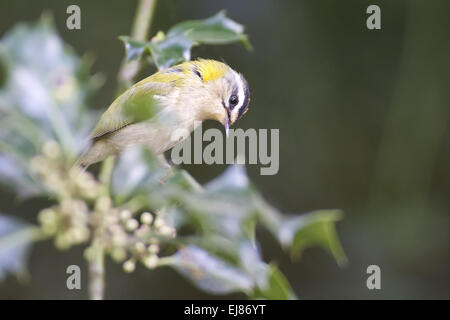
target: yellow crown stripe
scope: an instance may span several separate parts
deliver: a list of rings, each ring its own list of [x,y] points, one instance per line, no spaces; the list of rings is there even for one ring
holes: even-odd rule
[[[201,59],[197,61],[194,61],[193,63],[201,75],[204,82],[205,82],[217,79],[223,76],[224,76],[227,71],[227,66],[224,64],[220,62],[213,60],[209,60]]]

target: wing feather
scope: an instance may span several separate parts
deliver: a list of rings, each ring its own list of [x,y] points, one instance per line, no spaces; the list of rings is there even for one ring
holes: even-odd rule
[[[92,139],[96,139],[119,130],[131,124],[146,120],[154,116],[159,109],[164,106],[159,103],[156,97],[168,96],[174,87],[180,84],[183,79],[183,70],[177,69],[171,73],[169,69],[165,71],[156,73],[135,84],[118,97],[102,115],[96,126],[89,137]]]

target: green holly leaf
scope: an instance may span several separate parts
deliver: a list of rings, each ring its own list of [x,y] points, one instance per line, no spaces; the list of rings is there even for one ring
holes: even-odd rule
[[[253,288],[253,281],[249,275],[218,257],[211,254],[199,247],[191,245],[179,250],[176,254],[171,257],[171,266],[191,281],[194,285],[207,292],[215,294],[226,294],[239,291],[248,292]]]
[[[44,15],[37,23],[19,23],[4,35],[0,42],[0,58],[4,67],[8,70],[3,81],[3,85],[0,89],[0,111],[8,121],[3,125],[5,134],[12,132],[32,142],[35,146],[47,140],[56,140],[61,143],[65,151],[72,155],[76,154],[83,146],[81,142],[88,134],[95,116],[89,115],[86,107],[86,98],[99,86],[99,77],[89,75],[88,68],[89,61],[81,59],[76,55],[72,48],[65,44],[57,33],[51,18]]]
[[[98,76],[89,74],[90,61],[88,57],[80,59],[70,47],[64,43],[57,33],[51,18],[45,15],[35,23],[19,23],[3,35],[0,41],[0,66],[1,72],[0,99],[0,184],[12,189],[22,197],[33,196],[46,193],[45,189],[32,179],[32,175],[29,171],[29,163],[31,158],[40,153],[45,142],[51,140],[59,142],[61,149],[68,159],[73,158],[84,146],[85,139],[92,127],[97,115],[86,108],[86,100],[101,84]]]
[[[128,37],[119,38],[125,43],[127,61],[137,59],[145,53],[150,52],[153,60],[159,69],[166,68],[181,62],[191,60],[191,49],[197,45],[206,44],[212,45],[223,44],[228,44],[236,42],[240,42],[248,49],[252,49],[247,36],[244,33],[244,26],[227,17],[224,10],[207,19],[185,21],[177,24],[168,30],[167,34],[160,32],[149,42],[143,42],[137,41]]]
[[[284,218],[279,227],[278,232],[278,237],[280,242],[284,247],[289,248],[293,257],[300,257],[303,250],[309,247],[318,246],[323,248],[331,253],[340,266],[347,264],[347,258],[338,238],[334,224],[342,218],[342,212],[339,210],[319,210],[310,213],[290,218]]]
[[[264,262],[257,247],[249,242],[245,242],[240,245],[239,250],[240,263],[242,267],[253,279],[255,284],[253,292],[251,293],[251,297],[255,298],[274,299],[278,300],[295,299],[296,297],[289,283],[285,277],[275,265]]]
[[[17,275],[19,278],[24,276],[27,274],[26,270],[26,266],[31,244],[38,234],[38,230],[32,227],[28,224],[14,217],[0,213],[0,280],[3,280],[9,273]]]
[[[148,150],[140,145],[135,147],[129,148],[120,154],[112,174],[111,188],[117,203],[121,203],[127,200],[134,195],[150,188],[156,188],[161,184],[160,181],[166,173],[166,169],[162,168],[155,156]]]
[[[281,271],[274,265],[270,264],[267,268],[268,280],[267,287],[259,288],[252,293],[252,298],[259,299],[284,300],[288,300],[297,299],[288,281]]]
[[[124,43],[125,47],[126,57],[126,61],[128,62],[132,60],[136,60],[148,49],[147,42],[143,41],[139,41],[135,40],[128,36],[120,36],[119,39]]]

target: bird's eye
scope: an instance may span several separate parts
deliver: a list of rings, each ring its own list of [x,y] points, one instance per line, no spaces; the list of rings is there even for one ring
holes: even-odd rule
[[[239,101],[237,96],[236,95],[232,95],[229,100],[229,106],[232,107],[236,106],[238,104],[238,100]]]

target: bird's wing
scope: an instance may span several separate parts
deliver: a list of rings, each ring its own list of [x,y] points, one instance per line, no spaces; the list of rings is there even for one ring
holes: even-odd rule
[[[116,131],[128,125],[152,118],[163,106],[158,101],[158,97],[163,97],[168,95],[177,84],[183,79],[182,75],[177,72],[169,72],[163,73],[159,72],[134,85],[117,98],[103,114],[90,136],[93,140]]]

